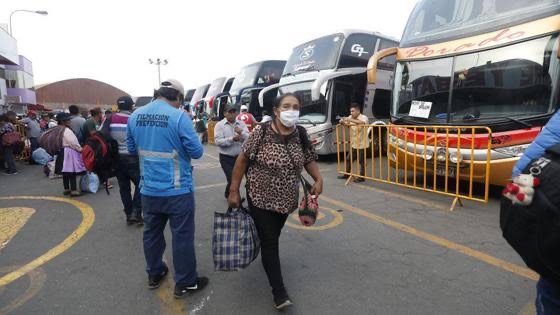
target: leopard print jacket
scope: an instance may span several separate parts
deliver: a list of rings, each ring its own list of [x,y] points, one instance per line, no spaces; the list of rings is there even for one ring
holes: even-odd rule
[[[257,126],[242,147],[244,154],[251,160],[247,175],[247,190],[252,203],[256,207],[284,214],[290,213],[298,208],[299,186],[299,175],[306,164],[316,160],[317,156],[312,148],[304,151],[300,142],[299,133],[297,129],[288,137],[288,148],[293,158],[293,163],[280,136],[268,124]],[[266,132],[262,139],[263,132]],[[262,127],[267,126],[266,130]]]

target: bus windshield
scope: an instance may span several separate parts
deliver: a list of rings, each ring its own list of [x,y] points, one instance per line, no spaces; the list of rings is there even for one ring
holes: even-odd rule
[[[224,84],[227,79],[224,76],[223,78],[219,78],[214,80],[211,84],[209,89],[206,95],[206,97],[213,97],[222,92],[222,90],[224,86]]]
[[[512,25],[516,25],[547,16],[551,16],[560,12],[560,0],[423,0],[417,4],[410,17],[401,40],[401,47],[410,47],[457,39],[489,32]]]
[[[340,48],[344,40],[344,36],[341,34],[335,34],[323,37],[322,37],[313,41],[308,42],[293,49],[292,53],[285,66],[283,76],[299,72],[316,71],[335,68],[338,58],[340,52]]]
[[[257,64],[253,64],[242,68],[240,72],[236,75],[230,91],[231,94],[237,94],[240,90],[244,88],[253,86],[257,77],[261,63]]]
[[[326,84],[322,87],[319,101],[312,101],[311,93],[312,81],[284,86],[279,88],[279,94],[293,93],[299,96],[301,100],[300,109],[300,117],[299,124],[320,124],[326,122],[328,115],[328,109],[326,96]]]
[[[488,123],[510,117],[526,117],[554,112],[553,103],[554,95],[557,95],[560,67],[556,54],[558,47],[558,34],[496,49],[434,60],[398,62],[396,71],[394,103],[391,110],[394,118],[401,118],[420,123],[466,123],[479,120]]]

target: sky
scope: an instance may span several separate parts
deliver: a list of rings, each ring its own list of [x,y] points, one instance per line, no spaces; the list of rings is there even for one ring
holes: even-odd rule
[[[151,95],[158,82],[157,67],[148,63],[148,58],[168,59],[168,65],[161,67],[162,79],[173,78],[180,80],[187,90],[205,84],[216,78],[233,76],[245,65],[266,59],[277,59],[286,60],[294,47],[307,41],[345,29],[360,29],[379,32],[399,39],[416,0],[375,1],[371,0],[336,1],[300,0],[266,1],[243,0],[235,1],[195,0],[139,1],[105,0],[86,1],[50,0],[2,0],[0,11],[0,23],[8,24],[10,13],[15,9],[48,10],[48,16],[19,12],[12,16],[13,36],[18,40],[18,53],[33,61],[35,85],[73,78],[91,78],[111,84],[134,96]]]

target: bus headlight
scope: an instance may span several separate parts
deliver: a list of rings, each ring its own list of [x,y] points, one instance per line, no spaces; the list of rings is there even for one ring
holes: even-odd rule
[[[445,162],[447,158],[446,149],[444,148],[438,148],[437,151],[437,155],[436,157],[437,161],[441,162]]]
[[[529,144],[523,144],[525,145],[509,146],[511,147],[496,148],[495,151],[503,154],[512,156],[513,157],[518,157],[522,156],[527,148],[528,148]]]
[[[456,153],[450,153],[449,158],[452,163],[458,164],[462,162],[463,160],[462,154],[454,152]]]
[[[423,153],[422,154],[426,160],[431,160],[433,158],[434,154],[433,150],[429,149],[424,149]]]

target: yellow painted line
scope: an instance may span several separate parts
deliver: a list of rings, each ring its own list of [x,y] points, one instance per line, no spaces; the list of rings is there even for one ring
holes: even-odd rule
[[[25,224],[29,219],[35,212],[35,209],[32,208],[14,207],[12,208],[0,208],[0,250],[4,248],[8,243],[17,233]]]
[[[186,314],[186,312],[184,300],[179,299],[175,299],[173,295],[174,287],[174,281],[170,280],[173,278],[173,273],[170,267],[169,272],[163,281],[160,287],[156,290],[156,294],[161,301],[160,308],[160,313],[167,315],[182,314]],[[167,266],[170,266],[169,264],[167,259],[163,258],[163,260]]]
[[[37,196],[15,196],[13,197],[0,197],[0,200],[43,200],[63,202],[70,204],[78,208],[82,215],[82,220],[78,227],[64,240],[53,248],[48,251],[44,254],[16,270],[0,278],[0,287],[5,286],[32,271],[36,268],[46,263],[67,250],[86,234],[93,224],[95,220],[95,215],[92,207],[87,204],[72,199],[55,197]]]
[[[429,207],[441,209],[445,210],[449,210],[449,207],[438,203],[422,199],[416,197],[395,192],[392,192],[380,189],[359,184],[349,184],[355,187],[365,190],[367,190],[379,193],[396,198],[412,202]]]
[[[417,237],[441,246],[458,252],[501,269],[531,280],[537,281],[539,277],[536,273],[529,269],[503,260],[460,244],[451,241],[397,222],[374,214],[359,208],[355,207],[334,199],[321,195],[320,199],[324,200],[329,203],[336,206],[369,219],[380,223],[400,231]]]
[[[42,268],[39,267],[27,273],[29,274],[29,286],[23,294],[9,302],[9,303],[0,309],[0,315],[6,314],[10,313],[24,304],[36,295],[43,287],[47,277],[46,274]],[[17,268],[17,265],[14,269],[14,265],[9,267],[0,268],[0,273],[7,272]]]
[[[292,220],[299,223],[293,223],[289,221],[286,222],[286,225],[296,229],[312,231],[319,231],[326,230],[335,227],[344,222],[342,214],[333,209],[325,207],[321,207],[315,225],[308,227],[305,226],[300,223],[299,218],[297,211],[290,216]],[[320,221],[325,218],[330,219],[328,218],[332,217],[331,221],[325,224],[320,225]],[[325,210],[332,214],[328,217],[324,214]]]

